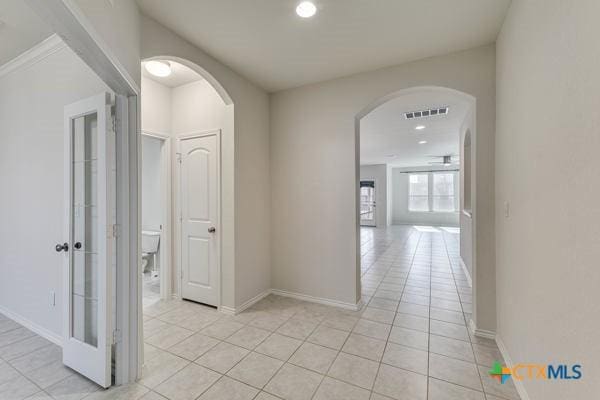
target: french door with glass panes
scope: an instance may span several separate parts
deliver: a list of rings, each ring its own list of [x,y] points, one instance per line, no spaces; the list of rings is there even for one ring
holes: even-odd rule
[[[65,242],[56,246],[56,250],[65,254],[63,309],[63,363],[105,388],[111,385],[112,310],[113,269],[116,261],[114,233],[115,215],[114,187],[115,179],[115,137],[112,121],[112,96],[107,93],[102,93],[65,107],[65,191],[66,207]]]

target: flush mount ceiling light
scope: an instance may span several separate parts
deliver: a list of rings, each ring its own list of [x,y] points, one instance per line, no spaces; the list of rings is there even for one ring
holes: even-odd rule
[[[309,1],[303,1],[296,7],[296,11],[297,15],[303,18],[309,18],[315,15],[317,10],[315,4]]]
[[[166,77],[170,75],[172,71],[170,63],[166,61],[151,60],[151,61],[146,62],[145,67],[148,72],[153,75],[159,77]]]
[[[425,144],[428,142],[426,140],[422,140],[418,142],[418,144],[422,144],[420,145]]]
[[[419,125],[414,128],[417,130],[421,130],[425,129],[425,126],[423,125]]]

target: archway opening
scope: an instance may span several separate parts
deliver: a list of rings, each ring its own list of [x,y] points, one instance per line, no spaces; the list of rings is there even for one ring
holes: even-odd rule
[[[464,151],[465,135],[469,144],[474,143],[476,105],[475,98],[462,92],[442,87],[415,87],[397,91],[375,101],[357,114],[355,121],[356,145],[356,178],[357,298],[369,307],[386,309],[408,314],[423,312],[436,304],[452,307],[455,312],[465,313],[465,324],[473,310],[471,281],[475,244],[471,209],[474,205],[469,197],[469,211],[465,213],[464,190],[472,191],[471,177],[473,173],[472,152],[465,158]],[[465,175],[469,178],[469,189],[464,188]]]
[[[230,249],[233,238],[233,202],[227,200],[233,197],[234,147],[234,105],[231,97],[220,83],[201,67],[187,60],[170,56],[157,56],[142,61],[141,128],[141,201],[142,299],[144,313],[152,313],[152,309],[162,307],[174,298],[199,303],[199,307],[221,308],[223,269],[229,270],[232,257],[228,252],[222,253],[221,248]]]

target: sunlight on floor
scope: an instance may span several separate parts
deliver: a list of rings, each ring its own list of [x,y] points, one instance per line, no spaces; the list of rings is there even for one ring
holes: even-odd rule
[[[440,232],[440,230],[432,226],[413,226],[417,231],[422,232],[431,232],[436,233]]]
[[[458,234],[460,233],[460,228],[456,227],[441,227],[440,229],[449,233]]]

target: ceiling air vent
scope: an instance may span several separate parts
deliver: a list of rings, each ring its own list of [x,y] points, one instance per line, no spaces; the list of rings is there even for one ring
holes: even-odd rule
[[[408,119],[420,118],[439,115],[444,115],[448,113],[449,108],[447,107],[440,107],[438,108],[434,108],[425,110],[406,112],[405,114],[405,118]]]

